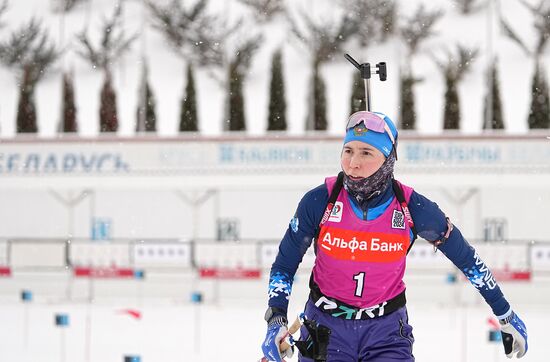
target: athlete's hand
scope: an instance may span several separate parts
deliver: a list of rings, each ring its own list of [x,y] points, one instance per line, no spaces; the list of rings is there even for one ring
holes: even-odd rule
[[[517,351],[517,358],[523,357],[526,353],[528,349],[527,334],[527,330],[523,321],[512,311],[511,315],[504,319],[500,320],[502,339],[504,345],[505,353],[508,358],[512,358]]]
[[[280,351],[281,341],[285,339],[288,335],[287,322],[286,318],[279,316],[275,316],[268,323],[268,327],[266,337],[262,345],[262,350],[265,357],[268,361],[278,362],[282,362],[284,357],[292,357],[293,353],[293,348],[288,346],[286,350]]]

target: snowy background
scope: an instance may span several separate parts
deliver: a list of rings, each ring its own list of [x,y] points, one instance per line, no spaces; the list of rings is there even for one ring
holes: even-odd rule
[[[260,357],[260,344],[265,334],[265,324],[262,318],[265,309],[267,279],[232,282],[207,282],[197,280],[195,274],[149,275],[144,282],[104,280],[89,286],[86,281],[79,284],[80,296],[67,295],[72,282],[68,273],[37,273],[22,271],[9,278],[0,278],[0,362],[121,362],[125,355],[140,355],[143,361],[254,361]],[[526,134],[533,61],[488,23],[490,15],[486,8],[470,16],[460,16],[451,0],[425,0],[426,7],[445,9],[445,16],[437,24],[438,35],[427,41],[413,63],[415,75],[425,79],[415,87],[418,133],[440,134],[442,130],[444,81],[431,56],[443,58],[447,49],[454,50],[457,43],[481,49],[474,67],[460,86],[462,121],[461,134],[481,134],[485,71],[491,53],[498,55],[506,134]],[[465,283],[447,284],[445,273],[430,277],[415,274],[406,276],[410,292],[408,306],[416,340],[414,352],[418,361],[506,361],[501,344],[487,342],[491,312],[472,287]],[[101,71],[93,69],[75,54],[74,34],[84,29],[97,38],[101,18],[111,15],[116,2],[111,0],[91,0],[81,4],[65,16],[51,12],[52,1],[42,0],[13,0],[4,16],[0,37],[5,38],[10,31],[34,16],[50,29],[50,36],[69,50],[37,87],[36,96],[40,137],[51,138],[57,134],[61,103],[61,73],[65,70],[74,70],[80,136],[88,137],[98,136],[99,93],[104,78]],[[122,2],[124,23],[128,33],[140,33],[131,51],[113,67],[120,120],[118,135],[124,137],[134,136],[136,108],[143,53],[149,65],[150,81],[157,100],[158,134],[169,137],[177,135],[180,102],[185,84],[185,60],[176,56],[160,33],[153,29],[142,1]],[[262,32],[265,40],[252,62],[245,87],[247,135],[265,135],[271,55],[282,45],[287,92],[289,135],[304,134],[310,72],[305,49],[289,35],[287,22],[279,17],[264,25],[255,24],[247,9],[236,1],[210,0],[210,11],[234,18],[244,13],[255,31]],[[502,283],[502,288],[528,327],[530,350],[524,361],[547,361],[550,353],[546,332],[549,321],[550,285],[547,275],[542,274],[529,283],[514,282]],[[382,45],[375,45],[366,50],[351,44],[346,51],[361,61],[388,62],[388,82],[373,82],[374,108],[385,112],[398,122],[398,69],[406,50],[397,38]],[[321,67],[327,86],[329,135],[341,135],[348,110],[353,69],[343,57]],[[206,70],[198,70],[196,77],[201,134],[222,135],[225,92]],[[15,75],[3,66],[0,70],[0,138],[15,138],[15,121],[18,93]],[[531,15],[518,0],[501,0],[501,12],[523,38],[535,41]],[[330,17],[334,8],[330,0],[288,0],[291,11],[304,9],[320,18]],[[307,271],[303,271],[297,278],[289,315],[296,315],[306,299]],[[55,313],[68,313],[71,324],[63,330],[53,324]],[[410,14],[421,1],[399,0],[399,13]],[[206,301],[200,305],[190,303],[191,293],[198,289],[205,291]],[[34,301],[25,304],[18,299],[22,288],[34,291]],[[129,308],[141,311],[142,319],[136,319],[121,311]],[[550,56],[548,48],[542,60],[547,63]],[[91,289],[95,297],[89,303]]]
[[[436,36],[428,38],[412,61],[414,74],[425,80],[416,85],[417,130],[423,133],[440,133],[442,128],[444,80],[432,57],[445,60],[448,51],[455,52],[457,44],[480,50],[473,67],[460,86],[462,120],[461,133],[480,133],[482,125],[482,102],[485,91],[485,70],[491,56],[498,56],[502,98],[506,133],[526,133],[531,80],[534,62],[519,47],[504,36],[497,26],[497,11],[489,11],[487,6],[468,16],[461,15],[452,0],[424,1],[428,10],[441,9],[446,13],[435,25]],[[36,98],[40,136],[50,137],[55,136],[60,115],[61,71],[74,71],[79,132],[83,136],[98,135],[99,94],[103,79],[102,71],[93,68],[75,53],[79,47],[74,35],[86,29],[92,39],[98,41],[102,19],[110,17],[117,2],[110,0],[91,0],[80,4],[67,14],[52,13],[53,1],[35,0],[12,1],[3,18],[5,25],[0,31],[0,36],[5,39],[11,31],[34,17],[41,20],[50,31],[51,38],[66,51],[37,87]],[[158,133],[165,136],[177,134],[180,104],[185,84],[185,60],[177,56],[160,32],[152,28],[150,15],[142,1],[122,1],[123,26],[127,34],[139,34],[132,47],[113,67],[120,121],[119,136],[132,136],[135,128],[135,118],[142,59],[146,59],[150,72],[150,82],[157,101]],[[209,13],[224,14],[228,19],[245,18],[245,28],[263,35],[264,41],[252,61],[244,88],[248,135],[264,135],[267,127],[267,108],[271,58],[277,48],[283,48],[289,134],[304,134],[310,72],[308,51],[291,34],[287,20],[280,15],[267,23],[257,25],[250,10],[237,1],[209,1]],[[374,109],[385,112],[397,121],[399,64],[403,62],[406,52],[401,39],[394,35],[386,43],[363,49],[353,42],[343,48],[359,61],[375,63],[385,61],[388,65],[388,82],[374,81],[372,85]],[[340,134],[349,110],[352,76],[355,70],[342,55],[320,67],[327,84],[329,134]],[[222,133],[225,91],[206,69],[196,73],[200,129],[204,135],[216,135]],[[0,73],[0,131],[1,137],[12,137],[15,132],[15,118],[18,95],[16,79],[12,72],[2,66]],[[500,13],[532,48],[536,40],[532,16],[526,7],[516,0],[500,1]],[[296,17],[299,11],[306,10],[316,19],[328,19],[339,9],[329,0],[286,1],[290,14]],[[421,0],[398,1],[398,24],[413,14]],[[548,62],[550,52],[548,46],[542,58],[543,64]],[[219,78],[226,73],[214,70]],[[169,2],[158,0],[154,3],[165,4]],[[531,5],[539,2],[530,0]]]

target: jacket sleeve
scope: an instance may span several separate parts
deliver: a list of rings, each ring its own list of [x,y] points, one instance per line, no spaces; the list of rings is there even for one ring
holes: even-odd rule
[[[506,314],[510,310],[510,306],[497,283],[491,272],[476,251],[465,239],[458,228],[453,225],[453,229],[450,234],[447,240],[437,247],[466,277],[480,293],[491,308],[493,312],[496,316],[501,316]],[[409,202],[409,209],[417,230],[418,235],[430,242],[441,240],[446,233],[448,228],[446,216],[439,208],[437,204],[418,193],[413,192]]]
[[[270,272],[268,296],[268,306],[273,307],[280,308],[286,313],[295,273],[314,237],[319,223],[328,201],[328,191],[324,184],[306,193],[298,205],[295,215],[291,220],[284,236],[279,245],[279,250]]]

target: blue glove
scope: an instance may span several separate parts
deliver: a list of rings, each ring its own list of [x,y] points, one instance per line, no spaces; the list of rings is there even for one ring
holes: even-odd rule
[[[284,357],[292,357],[293,353],[293,348],[290,347],[283,351],[280,351],[280,343],[288,336],[287,319],[281,316],[277,316],[272,318],[268,323],[268,327],[266,337],[262,345],[262,350],[265,357],[268,361],[277,362],[282,362]]]
[[[528,349],[527,334],[527,330],[523,321],[512,311],[510,315],[503,319],[500,319],[502,339],[504,345],[505,353],[508,358],[512,358],[517,351],[517,358],[523,357],[526,353]]]

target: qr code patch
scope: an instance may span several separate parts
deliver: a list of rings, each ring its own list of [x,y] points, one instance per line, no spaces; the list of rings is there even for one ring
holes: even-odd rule
[[[397,229],[405,229],[405,222],[404,215],[401,211],[395,210],[393,211],[392,224],[392,228]]]

